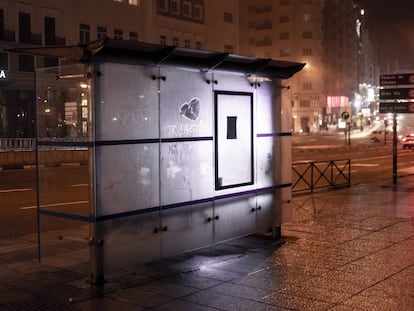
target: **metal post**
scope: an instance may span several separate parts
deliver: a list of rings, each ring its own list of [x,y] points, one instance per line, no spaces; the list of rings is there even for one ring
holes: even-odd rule
[[[393,116],[393,184],[397,184],[397,121],[396,114],[394,111]]]

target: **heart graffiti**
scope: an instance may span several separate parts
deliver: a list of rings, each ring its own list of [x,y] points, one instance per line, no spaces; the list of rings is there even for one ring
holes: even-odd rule
[[[196,121],[199,116],[200,112],[200,99],[195,97],[196,98],[192,98],[189,102],[185,102],[181,105],[180,110],[180,114],[185,118],[192,121]]]

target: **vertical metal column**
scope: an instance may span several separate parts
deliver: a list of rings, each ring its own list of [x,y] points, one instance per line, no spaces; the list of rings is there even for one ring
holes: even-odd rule
[[[397,119],[396,115],[397,115],[394,111],[393,116],[393,184],[397,184],[397,141]]]

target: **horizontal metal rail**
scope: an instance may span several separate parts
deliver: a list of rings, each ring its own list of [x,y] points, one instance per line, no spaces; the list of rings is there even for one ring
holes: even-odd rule
[[[292,164],[292,193],[312,193],[318,189],[323,189],[349,187],[351,184],[351,159],[344,159],[342,160],[335,160],[311,162],[298,162]]]
[[[9,151],[28,151],[26,150],[33,151],[35,148],[35,138],[0,138],[0,152]]]

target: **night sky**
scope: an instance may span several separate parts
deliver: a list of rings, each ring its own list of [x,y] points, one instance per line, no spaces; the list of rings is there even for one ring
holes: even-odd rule
[[[414,71],[414,1],[410,0],[360,0],[366,12],[367,27],[371,30],[372,34],[379,40],[379,53],[382,64],[395,62],[397,59],[400,66],[406,68],[410,67]]]

